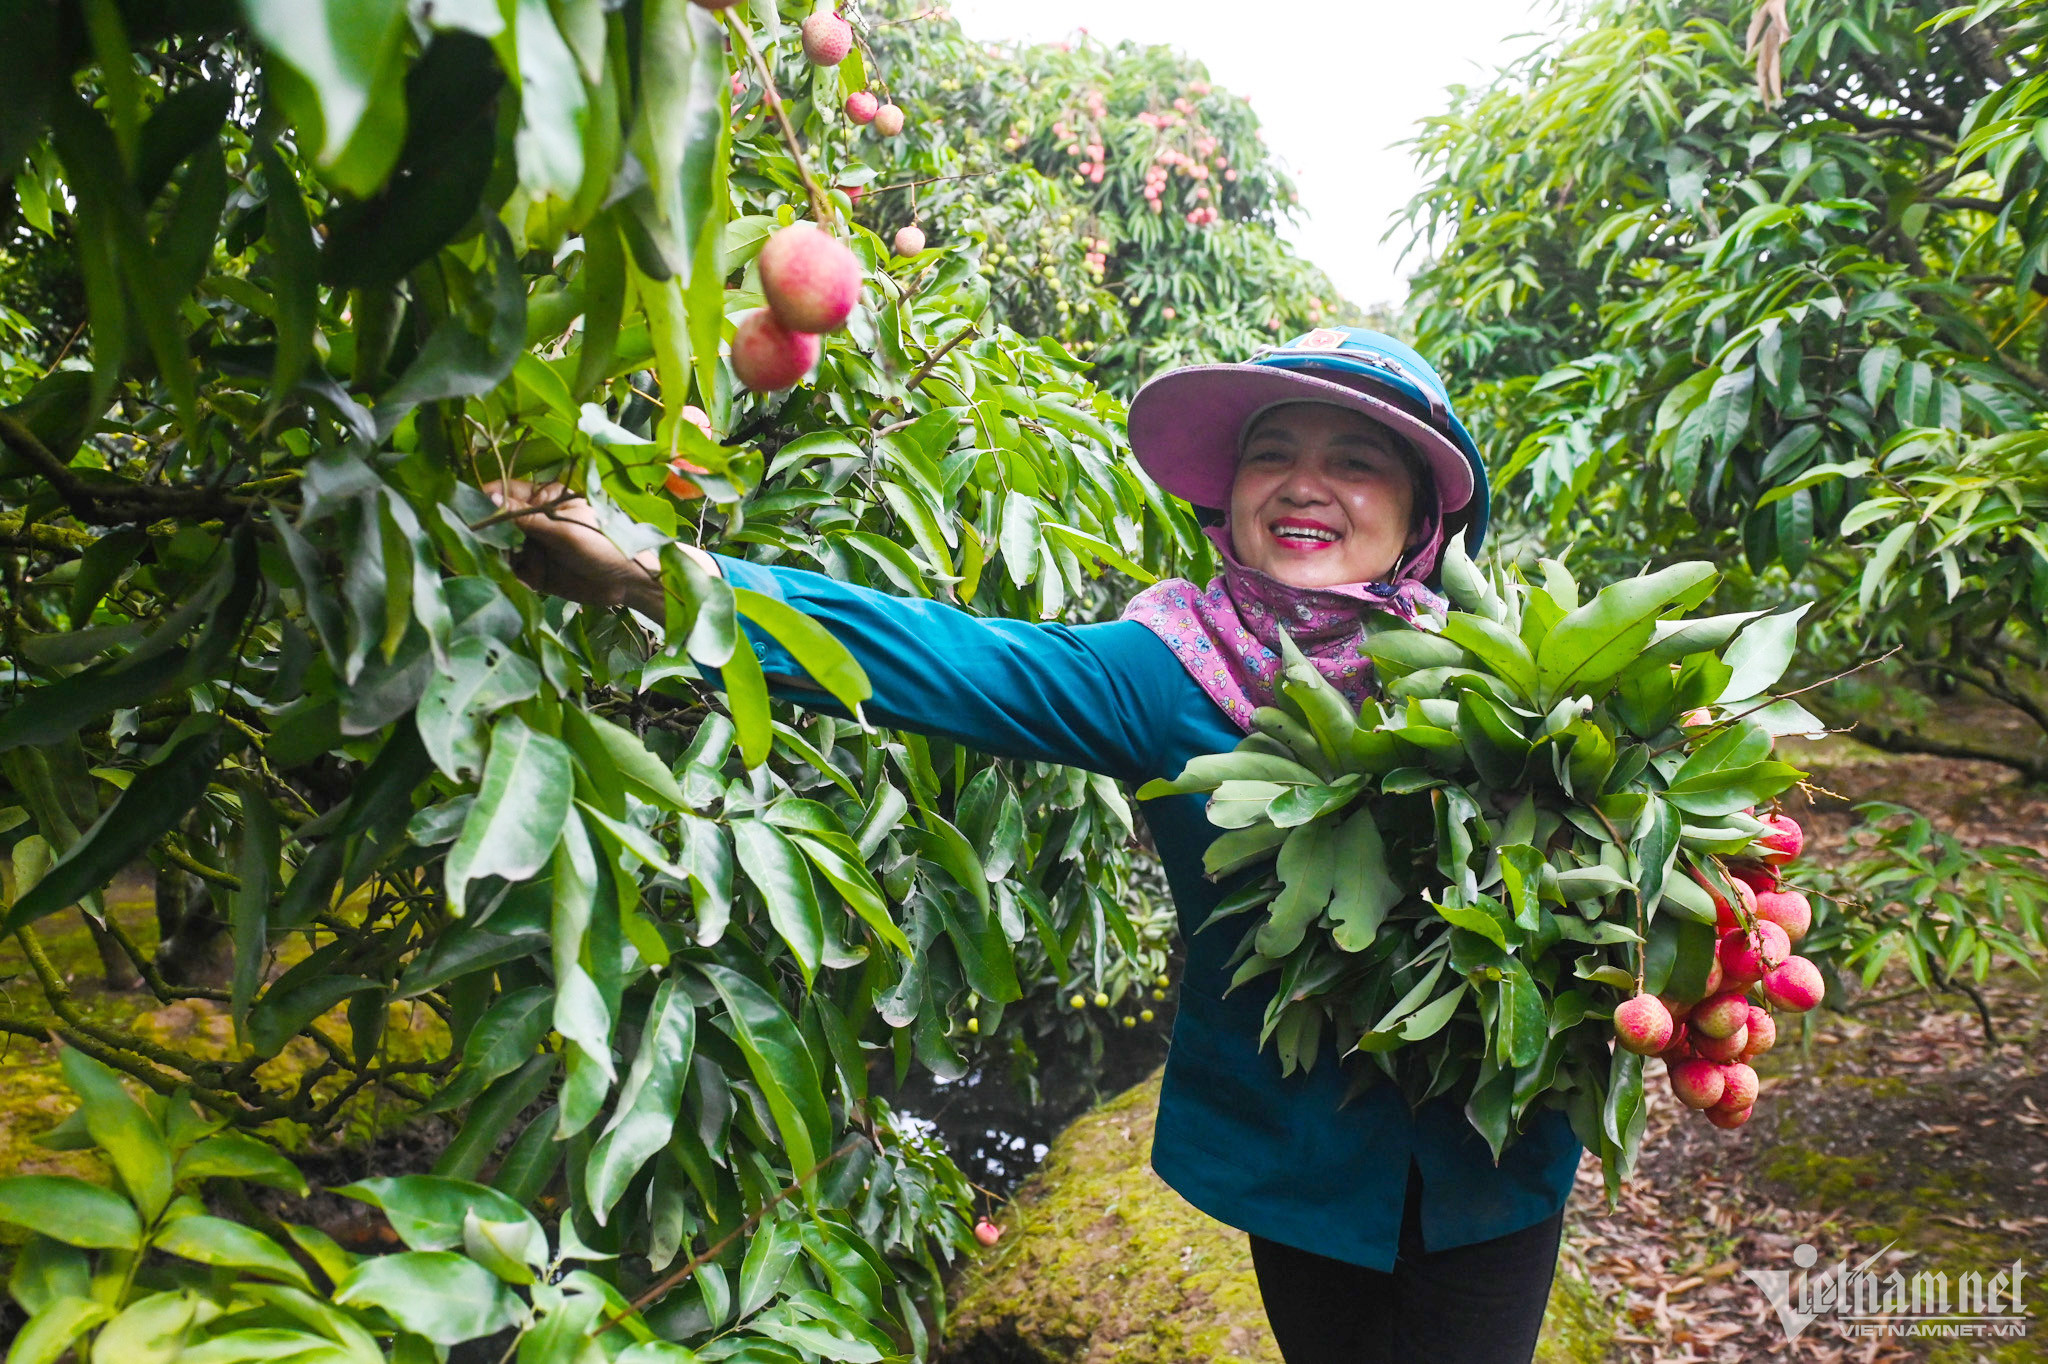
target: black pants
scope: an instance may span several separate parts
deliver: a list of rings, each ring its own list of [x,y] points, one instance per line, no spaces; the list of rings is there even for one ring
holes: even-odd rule
[[[1287,1364],[1524,1364],[1532,1357],[1554,1276],[1563,1214],[1498,1239],[1425,1253],[1420,1232],[1420,1173],[1411,1163],[1396,1265],[1390,1273],[1369,1269],[1251,1236],[1254,1266],[1270,1323]]]

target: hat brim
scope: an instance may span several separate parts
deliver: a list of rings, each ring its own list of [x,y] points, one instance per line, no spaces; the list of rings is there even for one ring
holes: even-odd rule
[[[1227,509],[1240,453],[1239,442],[1246,419],[1264,407],[1289,401],[1321,401],[1355,411],[1404,435],[1426,461],[1434,480],[1440,509],[1446,516],[1467,506],[1473,499],[1475,479],[1468,455],[1444,433],[1399,406],[1365,389],[1293,369],[1257,364],[1216,364],[1181,367],[1154,378],[1140,389],[1129,406],[1128,430],[1133,456],[1160,487],[1202,508]]]

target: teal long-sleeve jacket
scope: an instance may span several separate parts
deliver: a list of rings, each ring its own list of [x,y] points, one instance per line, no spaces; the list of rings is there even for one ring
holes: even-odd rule
[[[1569,1195],[1581,1149],[1563,1113],[1546,1109],[1496,1163],[1457,1105],[1438,1099],[1412,1113],[1393,1085],[1378,1085],[1344,1105],[1349,1079],[1333,1064],[1283,1078],[1274,1053],[1257,1045],[1269,983],[1255,982],[1225,999],[1234,935],[1225,927],[1197,933],[1220,896],[1203,874],[1203,852],[1216,833],[1200,797],[1183,794],[1140,803],[1170,882],[1185,945],[1186,966],[1162,1089],[1152,1157],[1154,1170],[1190,1203],[1229,1225],[1277,1242],[1383,1271],[1394,1266],[1410,1161],[1422,1178],[1421,1229],[1426,1249],[1439,1250],[1503,1236],[1556,1214]],[[819,622],[853,653],[873,685],[866,711],[881,723],[952,739],[986,753],[1078,766],[1133,784],[1176,775],[1191,757],[1233,749],[1242,735],[1158,638],[1135,620],[1073,627],[976,617],[942,603],[891,596],[812,572],[719,558],[732,584],[774,596]],[[764,634],[753,633],[753,646],[769,677],[804,678],[802,666]]]

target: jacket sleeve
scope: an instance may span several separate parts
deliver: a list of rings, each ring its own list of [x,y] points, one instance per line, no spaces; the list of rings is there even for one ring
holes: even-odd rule
[[[882,724],[951,739],[991,754],[1061,763],[1137,782],[1160,774],[1162,739],[1192,686],[1172,653],[1137,621],[1071,626],[980,617],[940,602],[894,596],[807,571],[716,556],[731,584],[780,599],[825,627],[864,668],[874,692],[863,711]],[[803,666],[764,632],[747,622],[748,637],[770,680],[806,678]],[[804,697],[805,703],[838,709],[829,699]]]

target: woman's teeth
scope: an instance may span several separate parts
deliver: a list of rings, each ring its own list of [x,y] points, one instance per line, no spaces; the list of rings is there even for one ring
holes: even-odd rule
[[[1336,532],[1328,530],[1314,530],[1298,527],[1285,527],[1272,531],[1276,539],[1297,541],[1309,543],[1335,543],[1340,537]]]

